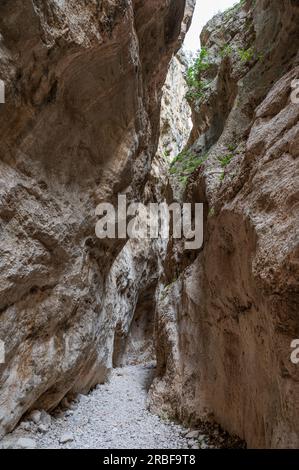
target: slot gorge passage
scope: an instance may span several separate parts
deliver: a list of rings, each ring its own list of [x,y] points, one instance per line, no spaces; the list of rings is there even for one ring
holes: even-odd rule
[[[0,7],[0,449],[178,449],[268,449],[299,448],[299,273],[298,269],[299,105],[299,1],[242,0],[234,4],[228,0],[129,0],[1,0]],[[147,208],[161,206],[159,216],[170,228],[165,237],[142,236],[140,230],[132,237],[118,235],[124,225],[144,230],[149,220],[140,207]],[[95,230],[100,217],[106,217],[104,226],[114,237],[103,237]],[[179,237],[175,231],[190,207],[189,218]],[[181,218],[162,210],[175,203]],[[186,244],[190,232],[200,244]],[[109,207],[114,212],[114,220],[108,218]],[[118,207],[118,200],[126,200],[124,208]],[[186,48],[194,42],[196,50]]]

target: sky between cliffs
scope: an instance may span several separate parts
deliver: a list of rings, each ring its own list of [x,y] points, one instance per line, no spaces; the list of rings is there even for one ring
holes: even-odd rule
[[[239,3],[235,0],[197,0],[192,22],[192,24],[185,39],[184,44],[184,48],[193,52],[197,51],[200,47],[200,43],[199,36],[202,29],[207,22],[218,12],[223,11],[237,3]]]

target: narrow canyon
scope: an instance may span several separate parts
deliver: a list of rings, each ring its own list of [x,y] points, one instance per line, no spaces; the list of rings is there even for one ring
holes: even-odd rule
[[[243,0],[212,18],[199,33],[201,49],[190,58],[182,45],[191,23],[196,0],[0,0],[0,83],[5,89],[5,100],[0,105],[0,340],[3,352],[0,362],[0,448],[236,448],[299,448],[299,350],[292,361],[293,344],[299,343],[299,0]],[[97,237],[97,207],[103,203],[117,208],[119,195],[126,196],[127,204],[203,204],[203,242],[200,248],[190,249],[170,231],[167,237]],[[146,223],[142,213],[137,213],[139,226]]]

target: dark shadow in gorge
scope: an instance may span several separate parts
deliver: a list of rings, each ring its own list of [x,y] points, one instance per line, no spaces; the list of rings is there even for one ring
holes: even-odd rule
[[[147,378],[145,382],[144,387],[148,390],[154,377],[156,369],[156,362],[154,342],[155,292],[156,288],[156,281],[140,292],[133,317],[128,331],[124,331],[121,321],[116,326],[114,339],[113,358],[113,367],[123,367],[127,365],[134,365],[141,364],[150,369],[151,373],[147,374]]]

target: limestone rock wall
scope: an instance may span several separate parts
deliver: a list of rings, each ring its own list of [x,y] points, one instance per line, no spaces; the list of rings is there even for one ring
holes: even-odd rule
[[[142,363],[155,360],[154,337],[156,301],[156,295],[160,277],[163,275],[163,264],[166,254],[168,240],[159,238],[152,240],[144,239],[130,240],[121,251],[114,262],[107,281],[107,291],[105,295],[105,305],[104,310],[110,318],[114,318],[114,335],[110,337],[109,356],[112,360],[112,365],[119,365]],[[171,60],[162,92],[159,141],[157,151],[151,165],[151,170],[144,189],[143,198],[144,203],[153,202],[161,203],[166,201],[169,190],[168,167],[169,163],[186,144],[189,138],[192,124],[191,117],[191,109],[185,98],[187,87],[185,79],[186,67],[186,59],[180,51]],[[140,216],[140,224],[146,223]]]
[[[163,91],[161,106],[160,131],[159,143],[157,153],[168,162],[177,156],[185,146],[189,138],[192,128],[191,109],[186,97],[187,90],[188,90],[185,78],[186,71],[188,66],[187,59],[182,49],[171,61]]]
[[[152,410],[164,412],[192,424],[205,420],[217,421],[228,431],[246,440],[248,447],[295,448],[299,446],[299,368],[290,361],[290,342],[299,336],[298,207],[298,176],[299,106],[291,101],[291,81],[299,75],[298,61],[299,5],[294,1],[271,2],[260,0],[256,2],[247,1],[227,12],[216,16],[203,30],[202,43],[207,48],[210,65],[202,77],[208,82],[203,98],[193,103],[194,126],[189,145],[190,150],[205,160],[189,179],[183,201],[205,202],[204,245],[199,253],[184,252],[172,241],[169,246],[157,306],[157,341],[158,375],[151,389],[150,404]]]
[[[53,409],[65,395],[89,390],[95,384],[105,380],[110,368],[116,311],[111,318],[107,304],[107,279],[112,266],[124,243],[101,243],[95,236],[95,208],[100,201],[114,201],[117,193],[125,190],[129,200],[142,197],[158,142],[161,92],[171,57],[179,45],[189,24],[194,2],[181,0],[160,0],[153,2],[141,0],[92,0],[88,3],[84,0],[2,0],[0,7],[0,77],[6,84],[6,103],[0,107],[0,182],[0,337],[5,343],[6,353],[5,364],[0,364],[0,436],[12,429],[24,413],[34,407]]]

